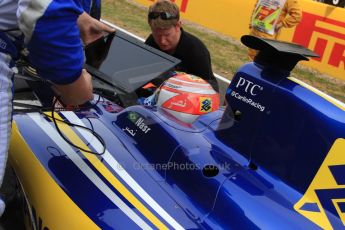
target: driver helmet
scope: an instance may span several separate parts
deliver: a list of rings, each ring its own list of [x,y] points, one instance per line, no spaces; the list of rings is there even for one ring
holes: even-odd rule
[[[219,93],[215,91],[211,85],[206,81],[199,77],[186,73],[178,72],[176,75],[170,78],[163,83],[160,89],[157,100],[157,107],[162,109],[170,115],[182,122],[189,123],[193,123],[199,116],[219,109],[220,99]]]

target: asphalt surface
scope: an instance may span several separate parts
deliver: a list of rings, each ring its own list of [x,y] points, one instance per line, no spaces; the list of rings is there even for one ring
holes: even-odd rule
[[[22,211],[22,205],[19,199],[16,199],[8,204],[4,213],[0,220],[0,230],[23,230],[25,229],[24,222],[24,217]]]
[[[0,219],[0,230],[25,230],[24,221],[22,196],[21,194],[14,174],[10,167],[6,167],[6,172],[4,178],[3,184],[0,190],[1,197],[4,197],[6,205],[5,211]]]

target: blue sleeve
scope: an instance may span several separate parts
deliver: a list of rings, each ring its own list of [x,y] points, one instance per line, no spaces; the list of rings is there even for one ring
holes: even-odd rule
[[[101,15],[101,0],[81,0],[81,3],[84,10],[86,12],[91,16],[99,20]]]
[[[83,8],[85,12],[90,13],[91,9],[92,0],[81,0],[81,3]]]
[[[84,62],[84,55],[82,43],[80,38],[79,29],[77,25],[77,21],[78,17],[83,11],[80,1],[55,0],[51,2],[42,15],[37,20],[30,40],[28,44],[28,48],[30,53],[29,57],[32,64],[37,70],[41,77],[58,84],[68,84],[73,82],[80,76]]]

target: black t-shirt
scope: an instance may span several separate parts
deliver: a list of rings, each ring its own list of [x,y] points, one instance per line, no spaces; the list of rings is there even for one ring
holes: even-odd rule
[[[213,74],[211,63],[210,53],[204,44],[198,38],[191,34],[185,31],[181,27],[181,34],[180,39],[176,48],[175,52],[171,55],[181,60],[181,63],[177,66],[175,70],[184,72],[189,73],[202,78],[210,83],[216,91],[219,91],[217,81]],[[145,41],[146,44],[159,50],[159,47],[151,34]]]

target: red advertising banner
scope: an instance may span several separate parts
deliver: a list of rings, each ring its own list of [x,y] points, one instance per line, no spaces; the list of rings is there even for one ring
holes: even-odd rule
[[[345,9],[325,4],[310,0],[298,0],[303,12],[302,20],[298,26],[294,28],[284,28],[278,40],[288,41],[300,44],[312,50],[321,56],[317,59],[313,59],[308,62],[300,62],[304,65],[307,65],[324,73],[340,79],[345,80]],[[239,40],[242,35],[249,33],[249,26],[251,14],[255,6],[256,0],[215,0],[211,1],[205,0],[173,0],[180,8],[182,18],[194,22],[211,29]],[[156,0],[134,0],[146,7]]]
[[[315,59],[315,61],[338,68],[340,70],[345,70],[345,33],[344,35],[345,27],[345,23],[340,21],[309,13],[303,11],[303,18],[302,22],[298,25],[295,31],[292,41],[307,47],[315,52],[320,55],[320,58]]]

